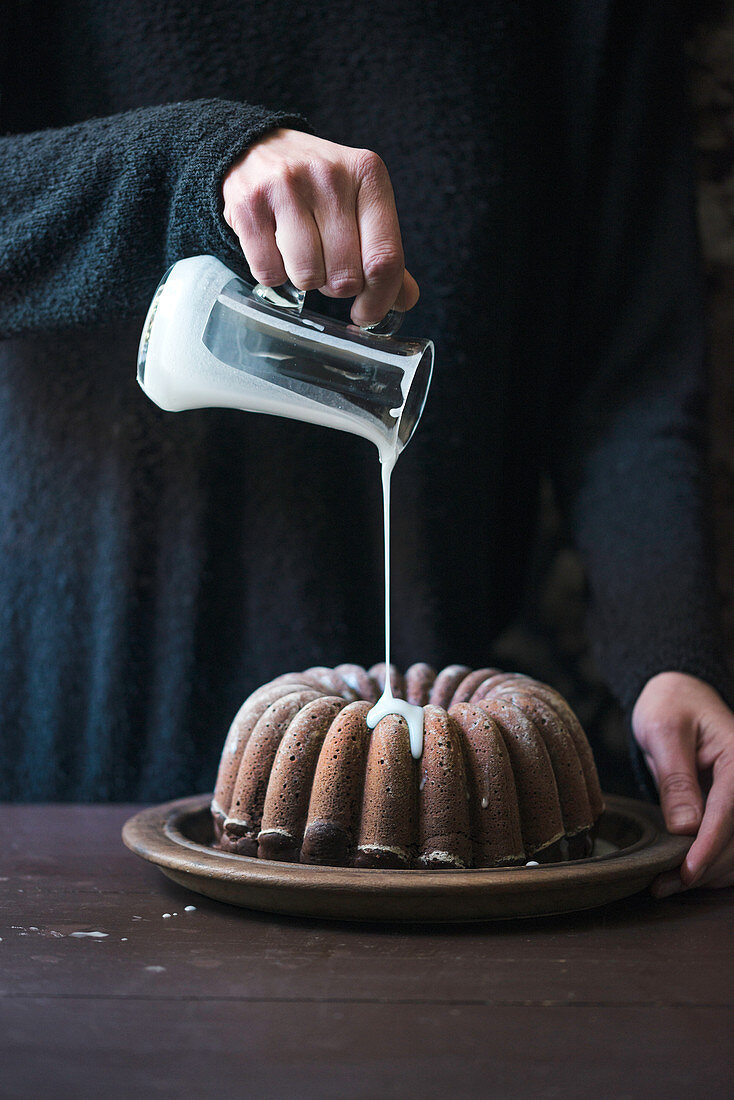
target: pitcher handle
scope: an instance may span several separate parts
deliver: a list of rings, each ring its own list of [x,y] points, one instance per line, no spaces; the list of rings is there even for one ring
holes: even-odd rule
[[[253,289],[253,294],[267,304],[285,310],[289,313],[300,315],[303,309],[306,292],[297,288],[289,281],[277,287],[269,287],[258,283]],[[392,336],[396,334],[402,323],[404,312],[393,306],[381,320],[370,326],[361,326],[360,331],[370,335]]]
[[[258,283],[253,289],[252,293],[267,304],[299,315],[302,311],[305,299],[306,292],[297,288],[289,281],[277,287],[270,287]]]

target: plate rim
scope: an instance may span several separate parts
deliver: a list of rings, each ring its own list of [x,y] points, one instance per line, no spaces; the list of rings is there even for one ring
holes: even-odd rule
[[[569,863],[546,864],[536,868],[517,867],[426,870],[371,869],[286,863],[222,852],[188,839],[178,827],[183,818],[206,809],[212,794],[199,794],[144,808],[125,821],[121,839],[129,850],[164,871],[199,879],[211,879],[252,888],[278,888],[309,893],[323,891],[422,897],[451,889],[452,894],[473,893],[485,885],[495,896],[523,891],[534,895],[555,892],[562,886],[600,886],[619,879],[623,864],[630,879],[658,874],[680,864],[694,838],[667,833],[658,806],[619,795],[604,795],[606,812],[633,819],[643,829],[638,841],[617,853],[589,857]]]

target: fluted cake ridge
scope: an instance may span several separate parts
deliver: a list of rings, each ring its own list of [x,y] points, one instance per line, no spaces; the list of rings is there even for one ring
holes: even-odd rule
[[[591,749],[576,715],[556,689],[522,674],[452,665],[436,673],[429,665],[413,664],[404,675],[391,665],[390,680],[394,696],[424,708],[424,750],[420,761],[411,756],[407,724],[399,715],[387,715],[370,731],[365,717],[384,689],[386,665],[317,667],[280,676],[251,693],[232,722],[223,750],[212,807],[216,845],[227,852],[281,861],[375,868],[456,868],[509,866],[581,858],[589,854],[593,830],[604,803]]]

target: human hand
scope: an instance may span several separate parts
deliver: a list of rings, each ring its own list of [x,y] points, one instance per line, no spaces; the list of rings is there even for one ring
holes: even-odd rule
[[[223,182],[224,218],[236,234],[254,278],[264,285],[278,286],[288,279],[301,290],[317,289],[331,297],[356,297],[350,312],[356,325],[371,325],[381,320],[394,304],[403,311],[412,308],[419,298],[418,285],[405,269],[400,230],[390,178],[382,160],[374,152],[346,147],[295,130],[277,129],[258,141],[230,168]]]
[[[710,685],[692,676],[677,672],[663,672],[649,680],[636,702],[632,717],[633,732],[657,785],[666,826],[671,833],[697,836],[680,869],[659,876],[651,886],[654,896],[661,897],[695,886],[722,887],[734,884],[734,714]]]

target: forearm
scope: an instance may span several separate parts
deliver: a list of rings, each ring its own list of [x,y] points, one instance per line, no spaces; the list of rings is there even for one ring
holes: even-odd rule
[[[304,121],[294,116],[229,101],[204,100],[138,110],[61,129],[0,138],[0,338],[35,330],[87,325],[143,313],[158,278],[174,260],[207,251],[241,266],[242,256],[236,239],[222,220],[221,181],[227,169],[247,147],[271,129],[282,126],[306,129]]]

